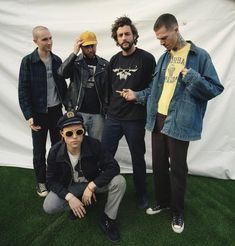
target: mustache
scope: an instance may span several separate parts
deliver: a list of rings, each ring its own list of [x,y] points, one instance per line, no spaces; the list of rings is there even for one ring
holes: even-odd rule
[[[127,41],[125,41],[120,44],[122,45],[126,43],[128,43],[130,46],[131,42]]]

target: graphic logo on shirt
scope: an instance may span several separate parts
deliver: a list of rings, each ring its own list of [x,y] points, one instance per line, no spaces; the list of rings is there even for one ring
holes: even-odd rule
[[[97,66],[89,65],[88,64],[89,73],[88,82],[87,80],[86,88],[93,88],[94,86],[95,78],[94,78],[96,67]]]
[[[127,80],[128,76],[129,76],[133,75],[131,74],[137,71],[138,70],[137,66],[135,69],[128,68],[128,69],[119,68],[113,69],[113,72],[116,73],[117,76],[119,76],[119,79],[122,80],[122,79]]]

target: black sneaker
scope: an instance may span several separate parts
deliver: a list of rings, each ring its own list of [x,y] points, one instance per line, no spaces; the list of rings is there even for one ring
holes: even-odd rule
[[[38,183],[37,188],[36,186],[37,194],[41,197],[46,197],[48,195],[48,191],[46,187],[45,183]]]
[[[68,217],[70,220],[74,220],[78,219],[78,216],[75,215],[73,211],[73,210],[70,209],[68,213]]]
[[[177,233],[179,233],[183,232],[184,228],[184,219],[182,213],[181,215],[177,215],[175,213],[172,217],[172,223],[171,223],[173,231]]]
[[[156,206],[151,208],[151,207],[146,210],[146,213],[149,215],[153,215],[161,212],[167,210],[171,209],[169,208],[171,207],[167,206],[156,205]]]
[[[120,239],[119,231],[118,230],[115,223],[115,220],[111,220],[105,213],[101,218],[100,222],[100,226],[103,232],[105,233],[109,240],[111,240],[113,242],[118,242]]]

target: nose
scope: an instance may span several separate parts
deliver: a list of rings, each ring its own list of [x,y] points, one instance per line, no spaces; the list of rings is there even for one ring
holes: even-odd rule
[[[127,35],[123,34],[122,36],[122,40],[126,40],[127,39]]]

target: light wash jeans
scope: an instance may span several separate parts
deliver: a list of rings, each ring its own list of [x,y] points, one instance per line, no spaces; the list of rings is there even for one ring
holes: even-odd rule
[[[85,125],[88,136],[92,137],[101,141],[103,131],[104,123],[104,119],[103,115],[99,114],[95,114],[81,113],[83,117],[84,121],[84,125]]]

